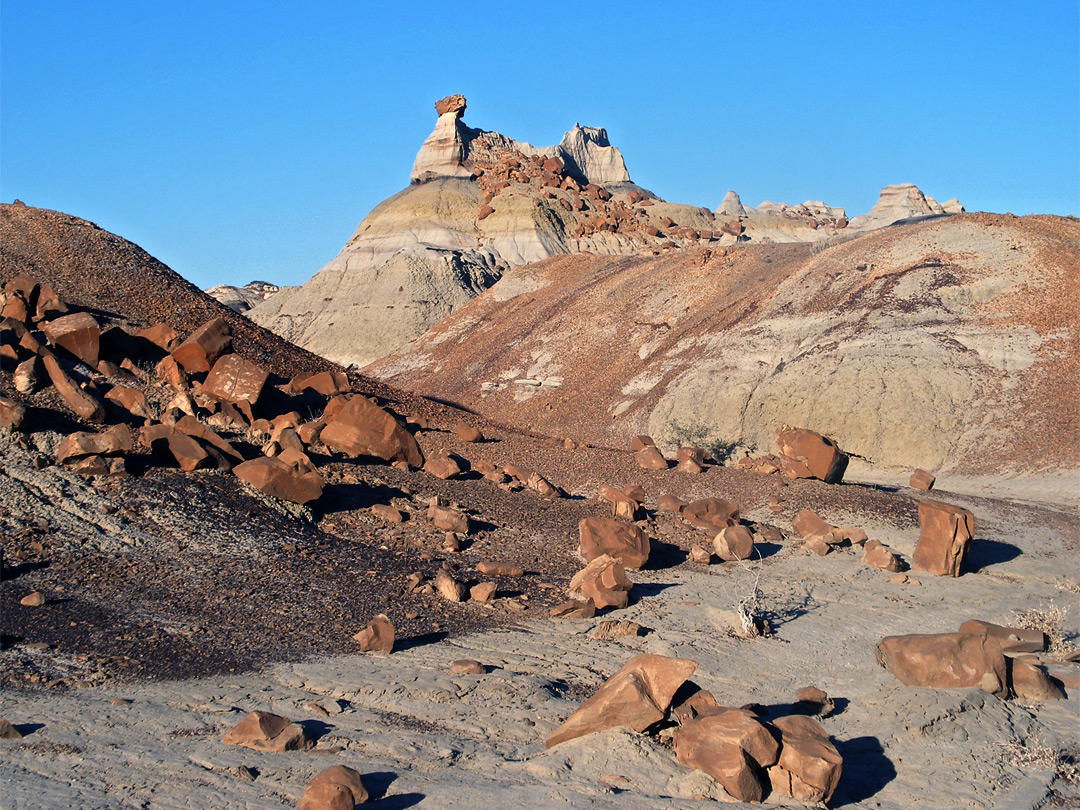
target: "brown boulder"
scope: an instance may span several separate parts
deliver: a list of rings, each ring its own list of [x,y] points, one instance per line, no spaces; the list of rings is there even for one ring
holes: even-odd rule
[[[657,448],[653,446],[649,446],[635,453],[635,460],[638,466],[643,469],[654,470],[665,470],[669,468],[669,463],[663,456]]]
[[[693,526],[698,528],[719,530],[725,528],[738,519],[739,513],[738,506],[730,501],[714,498],[704,498],[692,502],[684,506],[681,510],[682,516]]]
[[[779,762],[767,770],[772,790],[804,803],[828,803],[840,779],[843,761],[839,752],[830,740],[826,732],[816,720],[803,714],[777,718],[771,724],[781,735]]]
[[[916,469],[912,474],[909,480],[909,487],[924,491],[930,491],[933,487],[936,480],[934,476],[925,470],[920,469]]]
[[[631,584],[625,573],[623,563],[607,555],[602,555],[595,558],[572,578],[569,585],[571,591],[579,592],[598,608],[612,607],[623,608],[628,604],[628,594]]]
[[[675,753],[679,762],[694,769],[702,770],[718,781],[730,795],[741,801],[758,802],[762,800],[765,791],[755,771],[776,764],[779,754],[779,744],[750,711],[731,709],[701,716],[682,724],[674,733]]]
[[[64,349],[91,368],[96,367],[99,361],[100,343],[100,327],[96,320],[88,313],[80,312],[67,315],[42,324],[41,328],[50,343]]]
[[[606,501],[612,505],[612,514],[616,517],[630,522],[637,518],[640,501],[606,484],[600,484],[598,495],[600,500]]]
[[[1011,689],[1016,697],[1022,700],[1034,702],[1043,702],[1049,700],[1065,699],[1066,695],[1060,684],[1056,682],[1034,656],[1024,656],[1020,658],[1007,659]]]
[[[161,457],[167,453],[185,472],[214,466],[215,460],[196,440],[171,426],[163,424],[145,425],[139,432],[140,442]]]
[[[974,521],[972,513],[965,509],[938,501],[928,499],[921,502],[918,509],[920,528],[920,537],[913,556],[913,567],[938,575],[958,577],[969,545],[974,535]]]
[[[215,318],[203,324],[171,352],[174,359],[187,373],[209,372],[217,359],[231,350],[232,344],[231,329],[223,319]]]
[[[133,449],[134,443],[131,431],[126,425],[118,424],[101,433],[79,432],[69,434],[62,440],[57,450],[57,463],[63,463],[92,455],[112,455],[129,452]]]
[[[522,568],[516,565],[510,563],[489,561],[482,561],[475,566],[478,573],[490,576],[502,576],[515,578],[523,576],[524,572]]]
[[[237,726],[224,734],[223,743],[231,745],[238,745],[258,750],[272,752],[281,752],[289,750],[307,750],[314,747],[314,742],[308,738],[303,728],[284,717],[261,711],[252,711]]]
[[[394,524],[399,524],[403,522],[404,516],[401,511],[388,504],[376,504],[371,507],[372,514],[389,523]]]
[[[713,540],[713,551],[724,561],[737,561],[749,559],[753,555],[754,547],[752,534],[746,527],[738,525],[727,527],[720,531]]]
[[[136,332],[134,336],[147,340],[166,352],[170,352],[181,344],[180,338],[176,331],[166,324],[158,323]]]
[[[0,739],[6,739],[11,740],[16,739],[20,739],[24,736],[6,719],[0,718]]]
[[[69,407],[80,417],[89,421],[103,421],[106,416],[101,402],[93,395],[79,387],[75,382],[63,369],[55,357],[50,353],[43,356],[44,366],[54,386]]]
[[[969,620],[960,625],[957,632],[964,633],[985,634],[995,639],[1005,653],[1016,652],[1040,652],[1046,650],[1046,637],[1043,631],[1020,628],[1006,627],[978,620]]]
[[[323,417],[327,419],[327,424],[320,434],[320,440],[328,447],[353,457],[369,456],[389,461],[403,460],[413,468],[423,467],[424,458],[414,438],[395,418],[366,397],[354,396],[332,410],[329,406]]]
[[[497,590],[496,582],[482,582],[469,588],[469,595],[472,600],[482,604],[487,604],[491,602],[494,597]]]
[[[797,515],[793,521],[793,527],[804,539],[813,536],[826,536],[835,531],[836,528],[822,519],[818,514],[808,509],[803,509]]]
[[[244,458],[229,442],[221,437],[208,426],[193,416],[187,415],[177,420],[174,425],[175,429],[216,450],[231,462],[243,462]],[[219,468],[224,469],[220,464]]]
[[[453,602],[460,602],[464,600],[466,591],[465,586],[459,582],[445,569],[440,569],[437,573],[434,580],[434,586],[439,595],[448,601]]]
[[[466,109],[466,101],[465,97],[459,94],[452,94],[436,101],[434,106],[438,116],[441,116],[447,113],[454,113],[460,118],[464,113]]]
[[[606,620],[600,622],[594,629],[590,637],[594,640],[601,641],[610,641],[620,638],[641,636],[646,629],[639,624],[628,620]]]
[[[958,634],[897,635],[883,638],[876,647],[876,661],[906,685],[939,688],[957,688],[976,687],[1001,697],[1006,697],[1008,692],[1005,660],[1000,645],[986,634]]]
[[[638,435],[633,438],[630,444],[630,450],[636,453],[648,447],[655,447],[655,442],[649,435]]]
[[[385,614],[378,614],[365,628],[354,635],[353,640],[358,642],[361,652],[376,652],[387,655],[392,652],[395,636],[395,629],[393,625]]]
[[[583,518],[579,523],[579,553],[588,563],[604,554],[619,560],[625,567],[636,569],[643,567],[648,560],[650,549],[650,539],[638,526],[619,520],[601,517]]]
[[[0,427],[10,429],[16,430],[20,428],[25,418],[26,411],[25,406],[4,396],[0,396]]]
[[[324,371],[317,373],[307,373],[298,375],[292,378],[286,387],[286,391],[291,394],[298,394],[310,390],[327,397],[332,397],[348,392],[351,388],[346,373],[334,371]]]
[[[473,443],[482,442],[484,439],[483,435],[479,429],[460,421],[455,424],[455,432],[459,440],[465,443]]]
[[[451,457],[447,456],[432,456],[427,459],[423,466],[424,472],[435,477],[443,480],[447,480],[455,477],[461,474],[462,470],[455,460]]]
[[[449,674],[454,675],[481,675],[486,674],[486,668],[479,662],[472,659],[459,659],[452,662],[449,668]]]
[[[890,572],[900,572],[903,567],[902,561],[889,547],[876,540],[870,540],[865,543],[862,561],[866,565]]]
[[[433,503],[428,507],[427,516],[436,528],[444,531],[465,534],[469,534],[469,522],[467,516],[458,510],[447,507],[443,507]]]
[[[813,686],[807,686],[797,690],[795,694],[796,701],[801,705],[810,709],[812,713],[824,717],[830,716],[835,708],[835,704],[825,691]]]
[[[322,476],[314,470],[301,463],[289,463],[287,455],[283,452],[280,456],[272,458],[266,457],[256,458],[237,465],[233,468],[233,473],[242,480],[266,494],[276,498],[300,504],[304,504],[318,499],[322,494],[324,483]]]
[[[672,495],[666,494],[657,497],[657,508],[660,511],[675,512],[680,512],[688,503]]]
[[[19,363],[13,373],[13,383],[17,391],[27,394],[32,393],[40,387],[43,381],[44,371],[40,357],[35,355]]]
[[[361,775],[355,770],[346,766],[336,765],[323,770],[309,782],[297,805],[298,810],[353,810],[354,806],[368,802],[369,794],[362,782]]]
[[[848,458],[832,440],[812,431],[800,428],[783,430],[778,434],[777,442],[783,470],[790,478],[816,478],[829,483],[840,483],[847,466]]]
[[[633,657],[615,674],[611,677],[546,739],[545,744],[548,749],[562,742],[610,728],[625,727],[641,732],[664,718],[674,695],[698,665],[690,660],[646,654]]]
[[[189,387],[189,382],[186,373],[172,355],[167,355],[155,366],[155,374],[157,379],[175,389],[183,390]]]
[[[105,399],[114,402],[132,415],[146,419],[153,418],[145,395],[141,390],[121,385],[115,385],[105,394]]]
[[[574,619],[587,619],[592,618],[595,614],[596,608],[591,599],[583,601],[572,599],[561,603],[550,609],[549,615],[553,617],[569,618]]]
[[[253,405],[258,402],[269,376],[266,370],[236,354],[226,354],[217,359],[202,386],[202,392],[217,399],[233,402],[245,400]]]

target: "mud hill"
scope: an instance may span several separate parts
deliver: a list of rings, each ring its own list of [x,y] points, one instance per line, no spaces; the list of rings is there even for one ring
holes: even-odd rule
[[[917,489],[763,475],[713,463],[702,448],[683,447],[678,467],[639,437],[636,450],[566,440],[520,408],[541,405],[556,377],[539,356],[527,384],[541,392],[488,418],[338,370],[233,315],[128,242],[70,216],[7,207],[0,282],[0,765],[5,807],[345,808],[342,790],[318,804],[320,779],[351,774],[378,807],[495,807],[697,808],[704,799],[899,810],[931,801],[937,808],[1035,808],[1076,801],[1075,715],[1080,676],[1076,620],[1060,606],[1078,587],[1061,565],[1080,548],[1074,509],[958,494],[916,477]],[[614,349],[660,322],[679,327],[686,289],[745,259],[700,251],[691,271],[660,259],[559,258],[507,277],[484,296],[526,308],[543,293],[541,273],[584,268],[608,282],[580,290],[608,305],[592,314],[607,336],[607,358],[596,353],[592,324],[582,321],[582,433],[590,426],[590,384],[627,359]],[[1028,220],[999,228],[1033,279],[1055,279],[1058,221]],[[773,246],[753,283],[794,296],[793,267],[810,283],[823,257],[796,246]],[[637,268],[685,279],[644,307],[655,319],[620,329],[642,304],[616,281]],[[957,294],[996,305],[1010,296],[972,271]],[[1026,311],[1024,323],[1049,344],[1062,302],[1048,294],[1041,321]],[[811,284],[816,297],[800,311],[833,312],[835,297]],[[798,440],[836,460],[836,447],[803,430]],[[914,270],[890,288],[906,308]],[[910,249],[883,239],[877,262]],[[753,320],[742,308],[724,314],[735,330]],[[746,754],[723,728],[754,736]],[[565,323],[557,296],[549,310],[554,327]],[[810,317],[782,307],[773,319]],[[1040,345],[1022,329],[1033,357]],[[1020,310],[1000,307],[1004,323]]]
[[[826,249],[802,244],[705,248],[650,258],[562,257],[509,271],[495,286],[405,348],[369,366],[366,371],[409,390],[445,397],[484,414],[560,435],[622,446],[636,433],[649,433],[665,448],[700,442],[736,459],[746,451],[767,452],[781,424],[804,425],[834,437],[847,450],[883,468],[916,467],[969,475],[1077,471],[1080,421],[1078,301],[1080,297],[1080,222],[1059,218],[965,214],[873,232]]]
[[[587,252],[602,255],[654,255],[707,245],[803,241],[825,242],[911,217],[936,216],[963,210],[954,199],[941,206],[912,185],[886,186],[873,210],[850,225],[842,209],[815,202],[793,205],[767,202],[756,208],[745,207],[731,191],[715,213],[706,208],[667,202],[632,182],[622,156],[602,128],[575,125],[556,146],[541,147],[464,125],[465,98],[453,95],[436,102],[437,124],[418,152],[407,188],[381,203],[365,217],[337,256],[300,287],[285,288],[250,310],[249,317],[296,344],[344,365],[362,365],[396,350],[497,281],[509,269],[554,256]]]

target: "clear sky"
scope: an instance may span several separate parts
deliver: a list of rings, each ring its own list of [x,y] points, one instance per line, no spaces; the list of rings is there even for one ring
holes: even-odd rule
[[[414,154],[435,123],[434,100],[457,91],[468,97],[466,123],[541,145],[554,143],[575,123],[606,127],[635,181],[669,200],[715,208],[730,187],[746,202],[823,200],[854,215],[870,209],[882,185],[912,181],[940,201],[956,196],[970,210],[1080,214],[1080,5],[1076,2],[870,2],[532,3],[196,2],[5,0],[0,5],[0,200],[56,209],[85,218],[133,241],[200,286],[261,280],[300,284],[337,253],[362,217],[379,201],[406,186]]]

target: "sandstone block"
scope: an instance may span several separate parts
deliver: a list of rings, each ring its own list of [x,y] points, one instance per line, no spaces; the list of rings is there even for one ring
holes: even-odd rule
[[[300,504],[305,504],[318,499],[322,494],[324,483],[322,476],[312,469],[303,469],[302,465],[289,463],[284,453],[274,458],[263,457],[249,460],[235,466],[232,471],[237,477],[266,494],[276,498]]]
[[[655,447],[655,442],[650,436],[644,435],[637,435],[631,441],[630,446],[630,450],[636,453],[648,447]]]
[[[974,519],[972,513],[965,509],[938,501],[928,499],[921,502],[918,509],[920,528],[920,537],[913,556],[913,566],[938,575],[958,577],[970,543],[974,534]]]
[[[909,486],[914,489],[925,491],[930,491],[933,487],[936,480],[934,476],[925,470],[920,469],[916,469],[912,474],[909,480]]]
[[[988,635],[958,633],[896,636],[885,637],[876,647],[876,661],[906,685],[939,688],[956,688],[975,687],[1004,698],[1008,692],[1005,660],[1000,645]]]
[[[310,781],[297,804],[298,810],[353,810],[354,806],[368,802],[369,794],[362,782],[361,775],[355,770],[346,766],[337,765],[323,770]]]
[[[41,328],[49,342],[53,345],[63,348],[73,356],[92,368],[96,367],[99,361],[100,341],[100,327],[96,320],[86,312],[69,314],[42,324]]]
[[[490,603],[494,597],[496,592],[496,584],[493,582],[482,582],[470,588],[469,591],[470,598],[474,601],[484,604]]]
[[[448,456],[432,456],[427,459],[423,466],[423,471],[434,477],[444,480],[456,477],[461,474],[461,468],[453,458]]]
[[[597,517],[589,517],[579,521],[579,553],[588,563],[603,554],[618,559],[625,567],[636,569],[643,567],[648,560],[650,549],[650,540],[640,528],[634,524],[609,518]]]
[[[793,478],[816,478],[829,483],[840,483],[847,466],[848,458],[832,440],[813,431],[799,428],[783,430],[778,434],[777,443],[784,473]]]
[[[669,463],[663,456],[657,448],[650,446],[643,449],[635,453],[635,460],[638,466],[643,469],[652,470],[665,470],[669,468]]]
[[[724,561],[736,561],[749,559],[753,555],[754,549],[753,537],[746,527],[739,525],[725,527],[715,537],[713,541],[713,551]]]
[[[779,760],[775,766],[769,768],[767,772],[773,791],[805,803],[825,803],[829,801],[841,777],[843,761],[841,756],[820,724],[812,718],[804,715],[794,715],[775,719],[771,725],[780,732],[781,739]]]
[[[266,370],[236,354],[226,354],[217,359],[205,380],[202,386],[203,393],[221,400],[232,402],[245,400],[254,406],[261,396],[269,376]]]
[[[575,711],[567,720],[546,739],[545,744],[548,749],[562,742],[609,728],[627,727],[640,732],[664,718],[673,697],[680,687],[697,667],[696,661],[645,654],[632,658]]]
[[[223,319],[215,318],[203,324],[171,352],[174,359],[187,373],[209,372],[217,359],[231,350],[232,344],[231,329]]]
[[[319,436],[321,441],[328,447],[354,457],[361,456],[370,456],[388,461],[403,460],[413,468],[423,467],[424,458],[415,440],[402,425],[387,412],[365,397],[354,396],[333,411],[328,407],[324,415],[328,423]]]
[[[354,635],[353,640],[358,642],[361,652],[376,652],[387,655],[392,652],[395,636],[395,629],[393,625],[385,614],[378,614],[365,628]]]
[[[24,406],[17,402],[6,397],[0,396],[0,427],[15,430],[19,429],[22,425],[25,418],[26,410]]]
[[[469,534],[469,522],[467,516],[455,509],[431,504],[428,509],[427,516],[436,528],[445,531],[465,534]]]
[[[448,601],[453,602],[460,602],[464,600],[466,591],[465,587],[454,578],[449,572],[444,569],[440,569],[436,575],[434,582],[435,588],[439,595]]]
[[[900,572],[903,568],[903,564],[900,558],[887,546],[876,540],[870,540],[865,543],[862,561],[866,565],[890,572]]]
[[[146,419],[153,418],[145,395],[141,390],[121,385],[115,385],[105,394],[105,399],[114,402],[132,415]]]
[[[590,561],[586,567],[573,576],[569,585],[570,590],[580,593],[598,608],[612,607],[621,608],[628,604],[628,593],[631,586],[621,562],[607,555],[602,555]]]
[[[571,599],[557,605],[549,610],[549,615],[553,617],[569,618],[574,619],[585,619],[592,618],[595,614],[595,606],[591,599],[583,601],[575,599]]]
[[[166,324],[158,323],[136,332],[135,336],[147,340],[166,352],[170,352],[180,345],[180,338],[176,331]]]
[[[958,633],[966,633],[985,634],[995,639],[1005,653],[1033,652],[1043,652],[1046,648],[1046,637],[1043,631],[1020,628],[1006,627],[978,620],[969,620],[960,625]]]
[[[284,717],[261,711],[252,711],[237,726],[224,734],[223,743],[231,745],[238,745],[258,750],[272,752],[281,752],[289,750],[307,750],[314,747],[314,742],[310,740],[303,728]]]
[[[715,498],[705,498],[697,500],[686,505],[681,510],[682,515],[693,527],[718,530],[725,528],[739,518],[739,507],[731,501]]]
[[[481,574],[490,576],[521,577],[524,573],[522,568],[516,565],[504,562],[486,561],[482,561],[476,565],[476,571]]]
[[[35,355],[19,363],[13,374],[13,383],[17,391],[26,394],[35,392],[42,384],[45,372],[40,357]]]
[[[130,430],[126,425],[118,424],[101,433],[79,432],[68,434],[61,442],[57,450],[57,463],[63,463],[92,455],[112,455],[129,452],[134,448],[134,441]]]
[[[473,443],[482,442],[484,439],[483,435],[479,429],[460,421],[455,424],[455,432],[459,440],[466,443]]]
[[[332,397],[348,392],[351,388],[346,373],[334,371],[324,371],[324,372],[300,374],[292,378],[286,387],[286,391],[291,394],[298,394],[308,390],[328,397]]]
[[[67,405],[80,417],[89,421],[104,421],[105,413],[102,404],[95,396],[79,387],[75,382],[63,369],[51,353],[43,356],[43,363],[51,381]]]
[[[486,669],[480,662],[470,659],[459,659],[451,663],[449,670],[449,674],[454,675],[481,675],[486,674]]]
[[[756,774],[757,769],[768,767],[776,763],[779,753],[779,745],[766,728],[748,710],[730,709],[719,713],[700,716],[679,726],[674,735],[676,757],[680,763],[707,773],[719,782],[729,794],[740,801],[759,802],[764,796],[764,788]]]

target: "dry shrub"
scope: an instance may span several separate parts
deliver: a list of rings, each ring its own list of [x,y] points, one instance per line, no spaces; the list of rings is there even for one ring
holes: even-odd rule
[[[1052,602],[1046,606],[1014,611],[1015,622],[1018,627],[1044,632],[1048,640],[1047,652],[1062,655],[1067,655],[1078,651],[1073,640],[1065,637],[1063,627],[1065,619],[1068,613],[1068,608],[1063,608]]]

